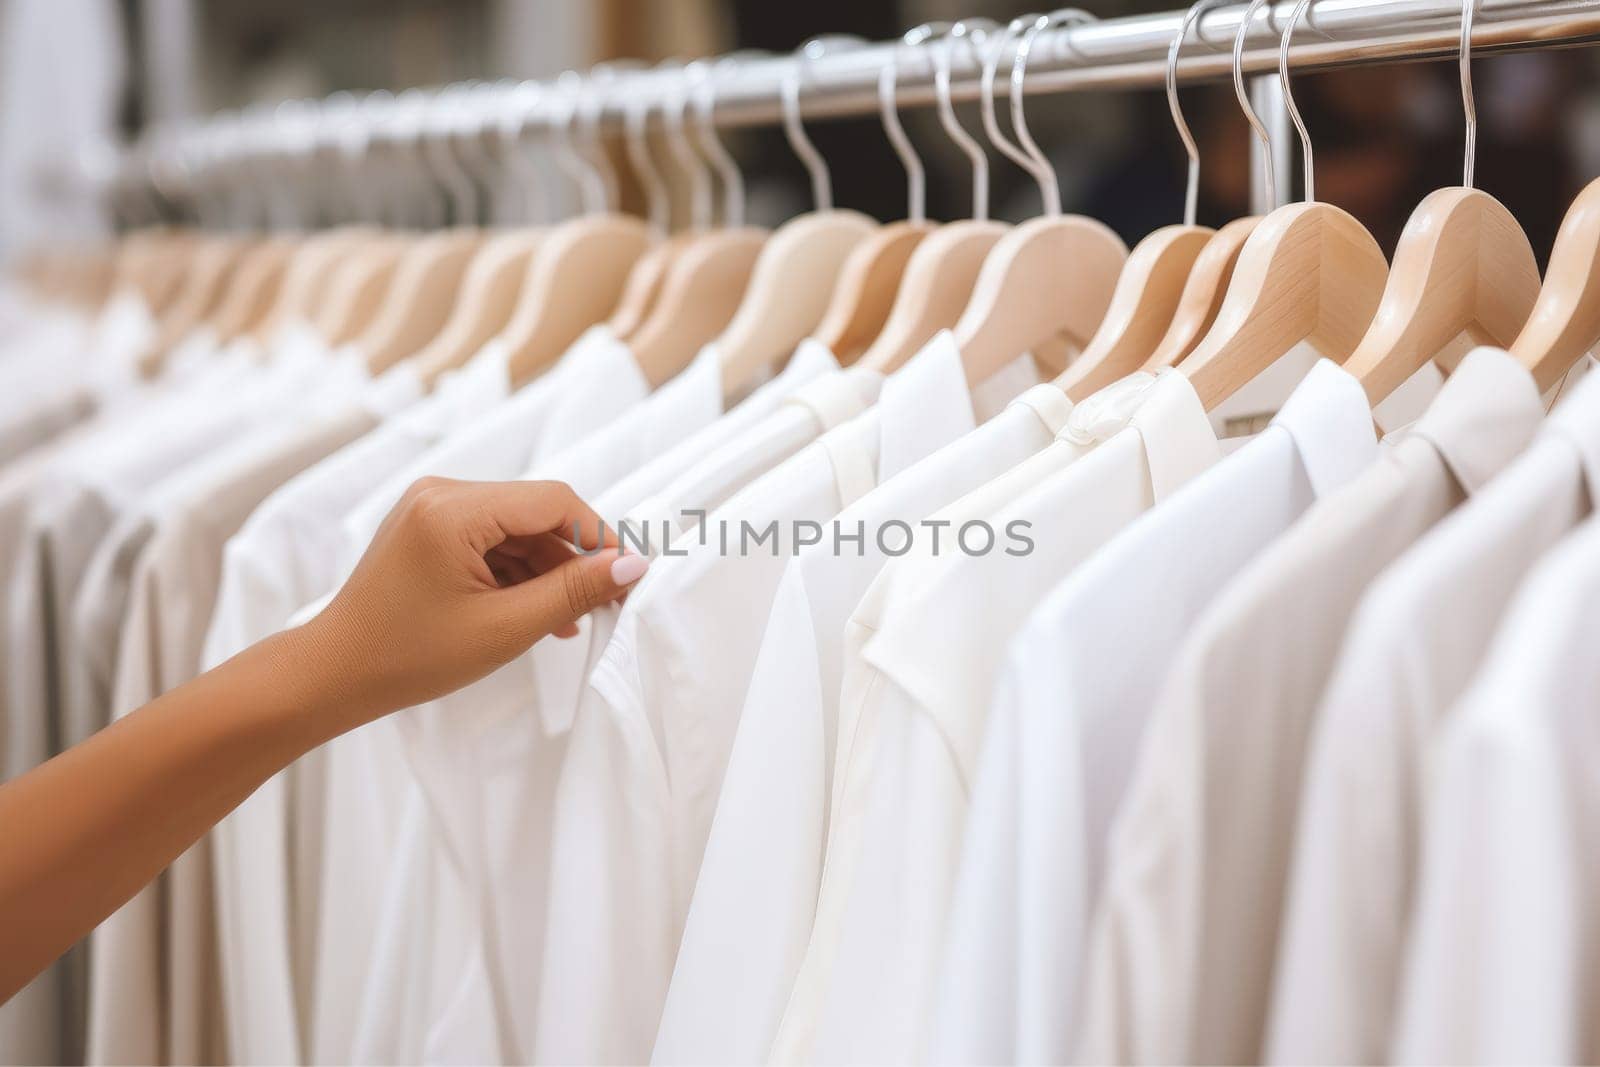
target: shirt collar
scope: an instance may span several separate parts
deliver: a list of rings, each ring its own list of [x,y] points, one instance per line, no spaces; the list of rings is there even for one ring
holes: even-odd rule
[[[976,424],[972,399],[958,347],[951,332],[943,330],[884,381],[876,406],[880,420],[879,471],[892,472],[902,470],[952,439],[972,430]]]
[[[670,441],[712,422],[724,412],[720,349],[713,343],[705,345],[687,367],[661,386],[652,400],[651,410],[658,413],[660,421],[658,428],[665,440]],[[627,352],[628,361],[637,371],[637,363],[629,349],[619,341],[615,345]]]
[[[1468,494],[1476,491],[1525,448],[1545,414],[1538,391],[1530,372],[1504,350],[1482,346],[1469,353],[1447,379],[1425,414],[1404,433],[1426,439],[1439,453],[1449,470]]]
[[[1093,446],[1129,428],[1141,435],[1150,474],[1153,499],[1160,500],[1221,457],[1221,448],[1211,421],[1185,374],[1169,368],[1157,374],[1138,372],[1109,385],[1074,406],[1058,438],[1079,446]]]
[[[1578,453],[1591,501],[1600,506],[1600,374],[1586,373],[1574,384],[1568,386],[1567,394],[1557,404],[1548,417],[1541,431],[1560,435],[1570,442]]]
[[[1287,431],[1295,445],[1313,491],[1318,496],[1344,483],[1377,458],[1377,445],[1372,412],[1359,381],[1330,360],[1321,359],[1314,365],[1270,423]]]

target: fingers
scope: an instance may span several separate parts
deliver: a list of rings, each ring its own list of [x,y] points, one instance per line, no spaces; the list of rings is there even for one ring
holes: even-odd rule
[[[617,545],[615,530],[608,529],[602,519],[563,482],[458,483],[463,508],[492,520],[504,539],[552,534],[588,551]]]
[[[616,549],[607,549],[593,555],[578,555],[550,570],[522,583],[496,592],[497,611],[508,634],[524,646],[546,635],[569,636],[576,633],[576,621],[598,606],[619,599],[644,573],[648,565],[648,558],[632,553],[621,555]]]

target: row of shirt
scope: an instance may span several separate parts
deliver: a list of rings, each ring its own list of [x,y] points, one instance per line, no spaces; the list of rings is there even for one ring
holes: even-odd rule
[[[808,342],[748,396],[725,398],[717,345],[653,392],[625,343],[597,325],[536,381],[516,384],[496,343],[429,392],[405,363],[377,378],[299,325],[262,344],[190,337],[154,383],[131,370],[156,328],[137,298],[120,297],[91,320],[5,292],[0,300],[0,572],[5,608],[0,770],[8,778],[320,607],[348,574],[392,504],[417,477],[564,480],[656,561],[631,595],[464,690],[344,735],[269,781],[85,943],[0,1011],[0,1063],[265,1063],[1580,1062],[1600,1056],[1593,1023],[1600,893],[1585,847],[1600,840],[1600,796],[1584,766],[1600,749],[1593,643],[1600,620],[1600,379],[1578,371],[1547,397],[1508,353],[1478,348],[1445,380],[1429,366],[1374,411],[1352,376],[1303,346],[1208,413],[1180,370],[1134,375],[1075,405],[1025,357],[974,388],[947,333],[886,378]]]

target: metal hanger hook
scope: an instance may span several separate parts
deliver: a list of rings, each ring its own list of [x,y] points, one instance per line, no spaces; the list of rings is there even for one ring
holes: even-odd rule
[[[572,133],[584,88],[584,76],[570,69],[557,78],[558,118],[551,125],[558,166],[572,178],[579,188],[583,213],[596,214],[608,210],[607,188],[603,177],[588,154],[577,149]]]
[[[696,94],[695,104],[696,120],[695,126],[699,147],[721,179],[723,186],[723,224],[731,228],[742,227],[744,223],[745,197],[743,176],[736,162],[716,133],[715,125],[716,81],[727,64],[738,62],[732,57],[725,57],[715,62],[700,84],[701,92]]]
[[[600,122],[612,87],[618,79],[614,63],[599,63],[590,68],[589,73],[581,77],[576,106],[576,125],[581,142],[579,149],[599,181],[604,197],[604,211],[615,210],[620,203],[619,178],[600,137]]]
[[[1303,172],[1304,202],[1315,202],[1313,146],[1309,133],[1293,96],[1289,75],[1289,50],[1296,25],[1311,5],[1312,0],[1298,0],[1288,19],[1280,41],[1279,58],[1279,75],[1286,108],[1301,141],[1303,157]]]
[[[1234,42],[1232,61],[1233,82],[1237,99],[1248,123],[1263,146],[1263,165],[1267,203],[1277,205],[1276,188],[1269,133],[1250,103],[1242,72],[1242,61],[1244,44],[1253,16],[1267,0],[1250,0],[1241,18]]]
[[[953,51],[958,40],[965,39],[981,68],[983,57],[982,47],[995,23],[985,19],[955,21],[943,36],[943,47],[935,50],[935,84],[937,111],[941,125],[971,163],[973,170],[973,198],[972,219],[985,222],[989,216],[989,174],[988,157],[982,147],[959,122],[954,109],[952,90]]]
[[[858,38],[837,35],[809,39],[795,54],[794,61],[783,81],[782,91],[785,134],[793,150],[803,163],[811,179],[815,211],[831,210],[833,203],[831,175],[824,159],[804,129],[801,112],[801,85],[813,61],[844,45],[859,47],[864,43]]]
[[[1169,48],[1166,71],[1166,90],[1170,113],[1188,158],[1184,214],[1184,224],[1191,227],[1196,224],[1200,169],[1198,148],[1182,110],[1177,91],[1177,67],[1181,51],[1193,26],[1204,13],[1231,1],[1229,0],[1198,0],[1188,8],[1182,19],[1179,31]]]
[[[1080,9],[1068,9],[1060,10],[1039,18],[1022,38],[1014,56],[1011,74],[1011,114],[1018,141],[1049,180],[1040,184],[1044,200],[1045,215],[1053,217],[1061,214],[1059,182],[1053,165],[1034,139],[1027,125],[1024,105],[1026,69],[1034,43],[1039,34],[1050,28],[1069,28],[1095,22],[1094,16]]]
[[[625,149],[629,162],[639,179],[645,198],[650,228],[659,234],[667,232],[670,227],[670,209],[668,193],[660,171],[656,166],[648,145],[647,127],[651,100],[649,93],[625,94]]]
[[[706,62],[701,60],[689,64],[676,79],[670,105],[664,108],[664,125],[670,150],[687,177],[689,185],[690,224],[692,230],[703,230],[712,224],[714,193],[714,178],[705,160],[694,148],[686,133],[686,119],[694,89],[704,77]]]
[[[1469,188],[1474,186],[1477,134],[1477,120],[1471,70],[1471,38],[1475,12],[1475,0],[1462,0],[1462,10],[1459,58],[1459,72],[1466,129],[1463,168],[1463,186]]]
[[[1042,203],[1048,205],[1051,198],[1045,187],[1054,185],[1054,173],[1049,167],[1047,160],[1043,162],[1005,136],[999,125],[995,100],[995,84],[1000,60],[1008,46],[1018,39],[1027,26],[1048,18],[1038,14],[1026,14],[1013,19],[1001,34],[996,46],[990,49],[985,60],[980,85],[981,113],[986,134],[999,150],[1029,174],[1040,186]]]
[[[916,44],[910,39],[917,31],[913,30],[891,45],[890,61],[881,69],[878,85],[880,116],[887,138],[906,171],[907,181],[907,220],[920,224],[926,220],[926,171],[902,124],[897,108],[897,89],[901,48],[903,44]]]

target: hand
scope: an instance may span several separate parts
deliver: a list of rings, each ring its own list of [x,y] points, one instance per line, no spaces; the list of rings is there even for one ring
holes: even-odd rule
[[[579,618],[601,604],[619,599],[647,568],[646,557],[620,554],[614,530],[602,530],[602,520],[564,484],[551,482],[472,483],[429,478],[413,484],[387,518],[345,585],[320,615],[304,628],[302,646],[343,696],[341,707],[360,722],[447,694],[506,664],[544,636],[575,636]]]

